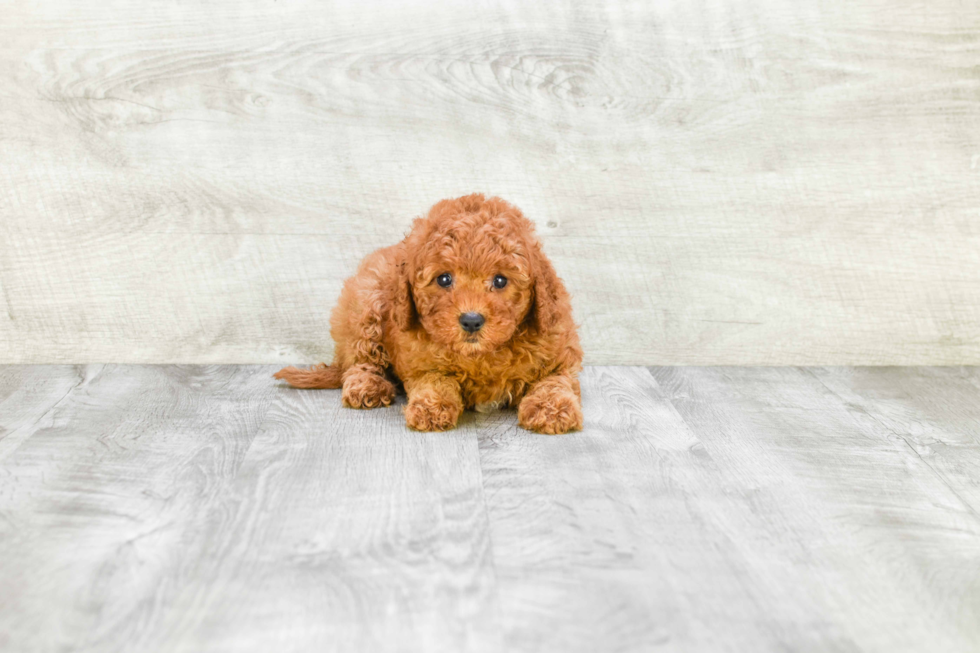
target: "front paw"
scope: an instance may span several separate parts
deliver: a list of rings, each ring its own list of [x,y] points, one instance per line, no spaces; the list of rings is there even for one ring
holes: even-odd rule
[[[378,374],[364,372],[349,376],[343,381],[342,401],[345,406],[358,409],[369,409],[389,405],[395,397],[395,387],[389,380]]]
[[[526,396],[521,402],[518,409],[519,423],[523,428],[540,433],[552,435],[582,429],[583,419],[580,400],[574,393],[566,390],[536,392]]]
[[[462,409],[461,405],[445,401],[436,397],[412,398],[405,407],[404,412],[407,425],[413,429],[421,431],[442,431],[454,428]]]

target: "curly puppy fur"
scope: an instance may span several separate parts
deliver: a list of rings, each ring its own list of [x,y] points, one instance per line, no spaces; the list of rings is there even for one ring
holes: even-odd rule
[[[331,334],[336,343],[334,363],[305,369],[286,367],[274,376],[300,388],[343,388],[343,404],[355,408],[374,408],[391,404],[399,381],[409,397],[403,413],[409,426],[422,432],[453,429],[463,409],[486,410],[516,404],[521,426],[539,433],[556,434],[582,428],[579,375],[582,354],[567,292],[535,237],[533,224],[515,207],[498,198],[475,194],[436,203],[425,218],[417,218],[404,241],[366,256],[354,277],[347,280],[331,319]],[[477,312],[486,320],[474,334],[461,327],[460,315]],[[501,289],[499,280],[498,274],[507,280]]]

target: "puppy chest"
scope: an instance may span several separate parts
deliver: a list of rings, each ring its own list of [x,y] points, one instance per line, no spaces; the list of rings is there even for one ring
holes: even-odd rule
[[[514,405],[523,397],[527,385],[523,381],[498,379],[466,379],[461,382],[461,394],[466,407],[481,412],[488,412]]]

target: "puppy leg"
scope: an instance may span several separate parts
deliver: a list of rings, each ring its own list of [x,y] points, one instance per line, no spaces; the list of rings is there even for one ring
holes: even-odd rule
[[[340,302],[334,311],[331,321],[332,327],[331,332],[337,345],[335,354],[342,367],[343,405],[354,408],[367,409],[390,405],[395,396],[395,387],[387,377],[385,371],[389,364],[389,357],[382,342],[384,325],[383,316],[387,300],[379,284],[379,276],[384,270],[386,263],[382,251],[366,259],[357,275],[345,283]]]
[[[368,363],[361,363],[349,367],[343,374],[343,382],[342,401],[345,406],[358,409],[368,409],[390,405],[395,396],[395,387],[386,377],[383,370],[380,366]]]
[[[519,424],[526,429],[541,433],[553,435],[581,429],[583,422],[579,384],[575,377],[568,375],[558,374],[546,377],[534,383],[519,405],[518,410]]]
[[[404,410],[407,426],[420,431],[443,431],[454,427],[463,408],[460,386],[456,380],[440,374],[430,373],[414,378],[408,379],[404,383],[408,398],[408,403]]]
[[[342,356],[347,361],[342,376],[342,400],[344,405],[353,408],[369,409],[389,405],[395,397],[395,386],[386,378],[385,370],[388,364],[388,356],[381,342],[382,330],[380,317],[374,309],[350,318],[350,331],[356,335],[343,342]]]

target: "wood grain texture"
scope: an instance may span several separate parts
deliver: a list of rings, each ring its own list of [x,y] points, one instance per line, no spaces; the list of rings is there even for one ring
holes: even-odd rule
[[[915,651],[920,650],[973,651],[980,640],[980,518],[963,497],[976,478],[942,478],[924,457],[881,421],[877,393],[862,394],[869,378],[878,378],[877,390],[895,394],[908,384],[924,386],[919,371],[902,370],[883,378],[874,371],[718,368],[653,368],[652,373],[675,408],[702,441],[733,504],[712,507],[709,514],[723,526],[729,545],[711,553],[740,562],[745,603],[751,606],[767,645],[752,648],[748,638],[741,650]],[[931,371],[933,393],[959,386],[950,375]],[[937,429],[957,431],[956,423],[936,420]],[[821,381],[826,375],[834,378],[840,393]],[[752,633],[733,629],[733,642]],[[968,466],[975,457],[968,449],[961,462]],[[956,412],[973,410],[962,404]]]
[[[869,422],[869,427],[902,444],[929,466],[961,501],[963,509],[980,519],[980,403],[980,376],[975,368],[813,368],[812,373],[848,404],[855,416]]]
[[[0,339],[0,362],[309,362],[330,358],[327,318],[343,281],[364,254],[399,239],[412,218],[440,198],[478,190],[509,198],[537,222],[549,253],[571,290],[588,363],[867,364],[979,363],[980,346],[980,5],[972,2],[732,0],[632,2],[432,2],[312,3],[305,0],[129,3],[0,0]]]
[[[399,405],[367,412],[341,408],[338,392],[306,391],[280,386],[261,433],[254,441],[220,511],[222,519],[210,521],[204,538],[209,550],[182,581],[182,597],[204,597],[195,604],[177,603],[160,633],[179,650],[258,651],[497,651],[496,595],[476,439],[471,433],[457,432],[440,437],[408,431]]]
[[[553,438],[530,437],[501,415],[481,433],[480,443],[506,651],[693,650],[700,644],[712,651],[730,637],[719,628],[697,623],[706,603],[690,593],[738,579],[717,574],[714,557],[699,555],[719,545],[685,507],[697,475],[708,483],[700,488],[710,501],[719,494],[711,481],[711,463],[699,441],[656,388],[656,384],[644,368],[590,368],[583,377],[584,431]],[[737,620],[743,607],[727,595],[727,617]]]
[[[487,498],[507,651],[669,650],[674,651],[913,651],[922,650],[971,651],[980,642],[978,576],[980,568],[980,520],[958,498],[956,489],[975,484],[964,475],[944,484],[917,455],[873,422],[856,420],[852,408],[805,369],[654,368],[657,382],[642,369],[592,368],[582,381],[586,430],[555,440],[528,438],[515,430],[493,429],[481,437]]]
[[[61,375],[77,386],[0,466],[0,549],[6,563],[0,567],[0,649],[27,651],[76,650],[131,650],[158,624],[183,574],[196,574],[195,565],[209,543],[198,535],[215,509],[215,499],[223,498],[268,409],[269,378],[253,369],[86,366],[80,370],[66,369]]]
[[[86,374],[78,369],[61,366],[2,366],[0,370],[0,413],[3,417],[0,423],[0,461],[15,450],[37,430],[51,425],[56,410],[85,380]]]
[[[765,368],[586,368],[582,377],[585,429],[565,436],[541,436],[518,429],[514,411],[464,415],[451,433],[423,434],[406,430],[398,405],[370,412],[342,409],[337,392],[292,390],[271,381],[269,366],[100,366],[0,367],[0,577],[0,650],[113,652],[282,651],[670,651],[973,652],[980,641],[980,523],[977,509],[976,368],[937,369]]]
[[[0,649],[23,651],[288,651],[481,650],[494,642],[493,591],[476,438],[459,433],[437,438],[407,432],[397,408],[369,413],[341,410],[336,393],[298,391],[275,383],[267,367],[112,367],[94,371],[57,410],[52,424],[37,431],[0,465]],[[60,373],[77,383],[75,370]]]

